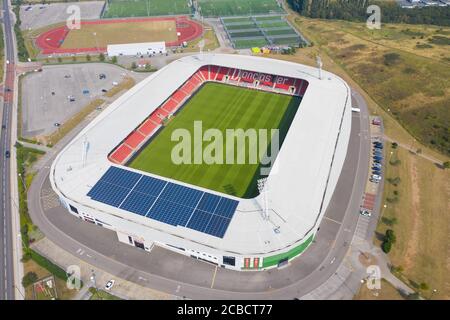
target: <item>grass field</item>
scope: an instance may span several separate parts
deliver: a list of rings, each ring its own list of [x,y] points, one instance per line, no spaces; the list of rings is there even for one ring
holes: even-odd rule
[[[367,31],[363,23],[353,23],[341,21],[329,21],[298,18],[292,21],[299,26],[306,35],[348,73],[375,101],[379,105],[406,128],[417,139],[429,146],[445,154],[450,156],[450,113],[448,109],[450,102],[450,52],[447,45],[432,44],[432,48],[424,49],[415,48],[416,43],[431,43],[437,34],[443,35],[450,32],[450,28],[444,28],[428,26],[421,29],[417,26],[401,25],[386,25],[380,30]]]
[[[259,177],[259,164],[230,164],[187,164],[177,165],[172,162],[171,155],[172,150],[177,143],[170,140],[173,131],[180,128],[187,129],[192,135],[194,121],[202,121],[203,132],[210,128],[217,128],[224,134],[227,129],[280,129],[280,146],[295,115],[300,101],[298,97],[294,97],[213,83],[207,83],[188,101],[184,107],[151,142],[131,162],[130,167],[188,183],[225,193],[247,198],[257,195],[256,181]],[[197,143],[190,148],[195,151],[202,147]],[[203,148],[209,144],[204,143]],[[248,152],[246,154],[248,160]]]
[[[151,16],[170,15],[190,14],[191,10],[188,4],[188,0],[109,0],[107,9],[103,15],[104,18],[131,17]]]
[[[69,32],[61,47],[63,49],[86,48],[105,47],[109,44],[135,43],[143,42],[164,41],[169,42],[178,41],[175,21],[171,20],[159,21],[131,22],[125,24],[120,23],[100,24],[87,24],[78,30],[73,30]]]
[[[198,0],[203,16],[227,16],[252,14],[266,14],[276,12],[283,12],[283,11],[275,0]]]

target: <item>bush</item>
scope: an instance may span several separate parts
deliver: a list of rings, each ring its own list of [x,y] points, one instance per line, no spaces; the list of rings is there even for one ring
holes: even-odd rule
[[[118,60],[116,56],[114,56],[111,58],[111,62],[114,64],[117,64]]]
[[[93,287],[89,287],[89,292],[92,294],[96,294],[97,293],[97,289]]]
[[[450,167],[450,161],[447,161],[443,162],[442,166],[444,167],[442,168],[449,169]]]
[[[429,290],[429,287],[427,283],[423,282],[419,285],[420,290],[425,290],[423,291],[428,290]]]
[[[29,252],[25,252],[22,257],[21,262],[24,262],[22,263],[28,262],[31,258],[31,256]]]
[[[383,242],[382,247],[383,252],[385,253],[389,253],[392,247],[392,244],[389,242]]]
[[[394,243],[396,242],[396,237],[393,230],[392,229],[388,229],[386,232],[384,240],[385,242],[389,242],[393,244]]]
[[[27,275],[26,273],[22,279],[22,284],[25,288],[31,285],[37,281],[38,279],[37,274],[33,272],[28,272]]]
[[[44,268],[55,276],[65,281],[66,281],[68,277],[65,271],[61,268],[44,257],[35,251],[31,249],[29,249],[29,255],[30,253],[32,259],[39,265]]]
[[[136,62],[133,61],[131,65],[131,69],[136,69],[137,67],[137,66]]]
[[[394,150],[395,149],[398,147],[398,143],[394,142],[392,142],[391,146]]]
[[[99,58],[99,60],[103,62],[104,60],[105,62],[105,55],[102,53],[100,53]]]

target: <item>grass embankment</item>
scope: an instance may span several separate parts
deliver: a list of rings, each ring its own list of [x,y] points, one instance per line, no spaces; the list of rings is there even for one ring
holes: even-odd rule
[[[4,70],[4,58],[5,54],[4,47],[3,26],[4,25],[0,25],[0,64],[0,82],[3,82]]]
[[[448,264],[450,260],[450,245],[448,241],[450,232],[450,171],[437,168],[435,164],[412,153],[403,149],[393,149],[388,147],[388,158],[394,164],[396,159],[402,161],[395,165],[387,164],[386,181],[383,197],[386,207],[383,211],[383,216],[377,228],[376,244],[380,246],[382,238],[388,228],[394,230],[396,239],[389,254],[392,263],[395,267],[396,275],[415,290],[419,291],[426,298],[430,298],[434,289],[436,289],[435,298],[450,299]],[[422,283],[426,284],[425,288],[419,288]],[[393,151],[392,157],[389,151]]]
[[[48,145],[51,146],[55,144],[59,141],[79,124],[92,112],[98,107],[102,105],[106,101],[98,98],[92,101],[87,105],[79,112],[68,120],[58,128],[58,130],[51,134],[42,138],[43,142]]]
[[[104,94],[105,96],[110,98],[122,91],[131,89],[135,84],[135,80],[133,78],[129,77],[125,77],[122,81],[122,82],[117,85],[113,87]]]
[[[358,293],[354,296],[353,300],[404,300],[408,297],[403,296],[398,290],[387,281],[385,279],[381,279],[381,290],[372,289],[368,289],[365,284],[362,285]]]
[[[203,36],[197,39],[190,42],[189,42],[187,47],[182,50],[185,52],[196,52],[200,49],[198,45],[199,45],[200,41],[204,40],[204,41],[203,51],[206,52],[211,51],[219,47],[219,43],[216,35],[212,27],[205,25],[204,26],[204,32]]]
[[[380,107],[401,124],[411,134],[418,140],[428,146],[446,155],[450,155],[450,114],[447,107],[450,103],[450,86],[448,82],[450,78],[450,69],[448,45],[444,44],[433,44],[433,48],[427,49],[430,53],[434,51],[435,59],[424,56],[424,49],[411,48],[409,36],[404,34],[415,34],[419,32],[407,25],[383,26],[379,35],[377,30],[372,32],[361,31],[364,24],[338,21],[323,21],[296,17],[291,18],[312,41],[319,51],[324,52],[365,90]],[[448,28],[429,27],[422,32],[423,42],[436,43],[436,33],[443,33],[450,32]],[[404,50],[400,49],[403,45],[402,37],[406,37]],[[383,34],[389,34],[390,36],[381,37]]]
[[[55,275],[56,287],[59,298],[63,299],[68,298],[77,292],[66,288],[66,284],[67,276],[64,270],[36,252],[29,247],[30,244],[38,240],[43,236],[38,229],[32,222],[28,212],[27,199],[27,191],[32,182],[35,172],[32,168],[33,164],[46,152],[22,146],[20,143],[16,143],[17,160],[19,203],[19,209],[22,245],[24,253],[23,259],[24,267],[24,274],[31,272],[37,273],[38,279],[42,279],[50,275]],[[26,287],[25,298],[32,299],[33,295],[32,286]]]
[[[111,294],[110,293],[103,290],[96,290],[95,288],[91,288],[89,289],[92,294],[89,300],[123,300],[119,298],[118,297]]]
[[[449,159],[427,140],[428,135],[433,136],[436,130],[443,129],[438,121],[448,121],[449,113],[442,109],[441,103],[449,98],[448,79],[449,68],[447,63],[450,52],[443,47],[436,45],[426,50],[414,48],[412,38],[423,35],[411,34],[417,32],[424,33],[423,38],[416,41],[426,42],[436,34],[448,34],[448,28],[411,26],[412,25],[383,25],[381,30],[368,31],[363,23],[307,19],[291,13],[289,20],[301,30],[315,45],[298,51],[293,55],[277,55],[273,57],[315,66],[315,56],[320,54],[324,63],[324,68],[340,76],[361,93],[367,102],[371,113],[383,116],[385,134],[414,150],[421,149],[422,153],[444,161]],[[406,283],[413,287],[425,283],[430,289],[422,290],[415,288],[426,298],[432,297],[432,289],[438,290],[433,297],[446,299],[450,297],[448,266],[450,259],[450,250],[448,241],[450,214],[450,200],[449,171],[445,171],[428,160],[404,150],[399,150],[393,155],[402,161],[397,166],[387,165],[386,178],[401,177],[397,187],[387,182],[384,197],[387,207],[383,212],[383,219],[376,232],[383,235],[388,228],[394,230],[397,239],[389,255],[394,265],[400,269],[399,277],[403,277]],[[414,130],[416,137],[423,135],[424,146],[409,134]],[[444,113],[443,119],[434,119],[433,113]],[[426,121],[419,119],[424,113],[429,115]],[[437,127],[430,126],[430,120],[436,120]],[[385,225],[395,217],[393,225]],[[377,245],[381,245],[381,240],[376,240]],[[415,111],[415,119],[410,120]],[[401,118],[402,125],[396,120]],[[415,126],[422,126],[416,131]],[[395,92],[400,85],[399,93]]]
[[[248,147],[248,139],[245,140],[243,148],[235,151],[233,160],[233,164],[226,164],[225,154],[230,154],[230,150],[226,150],[227,140],[225,133],[226,129],[267,129],[270,135],[270,129],[280,129],[280,147],[299,105],[299,98],[290,96],[259,91],[220,84],[205,84],[187,103],[182,111],[169,121],[167,125],[153,140],[131,163],[131,167],[232,195],[240,197],[252,197],[257,194],[256,181],[260,176],[259,167],[259,157],[256,164],[249,163],[249,154],[252,149]],[[223,149],[214,149],[214,153],[224,164],[201,162],[203,164],[194,164],[194,152],[203,154],[211,143],[199,143],[198,137],[194,137],[194,121],[202,121],[203,132],[210,128],[218,129],[223,137],[223,141],[216,141]],[[171,140],[172,133],[177,129],[188,130],[192,139],[192,143],[182,140],[193,151],[188,160],[191,164],[177,164],[172,161],[172,150],[180,143]],[[244,164],[238,164],[236,155],[244,151],[245,159]],[[258,156],[267,150],[258,149]]]

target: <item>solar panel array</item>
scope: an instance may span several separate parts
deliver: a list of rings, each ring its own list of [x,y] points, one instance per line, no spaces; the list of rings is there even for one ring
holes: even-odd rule
[[[162,222],[175,226],[181,226],[221,238],[223,237],[238,205],[237,201],[155,178],[112,166],[106,172],[87,194],[93,200]]]

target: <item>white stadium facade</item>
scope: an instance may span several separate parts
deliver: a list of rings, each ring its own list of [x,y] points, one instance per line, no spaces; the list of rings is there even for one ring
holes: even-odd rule
[[[302,253],[312,242],[335,189],[346,157],[351,128],[351,96],[349,87],[341,78],[323,70],[320,77],[318,69],[294,63],[258,57],[220,54],[199,54],[177,60],[151,75],[120,97],[79,133],[61,152],[52,164],[50,175],[52,187],[68,211],[79,218],[115,231],[119,241],[149,251],[156,245],[233,270],[263,270],[284,265]],[[123,165],[133,152],[163,125],[151,118],[159,110],[172,114],[206,81],[222,82],[263,90],[303,96],[272,170],[266,181],[266,191],[252,199],[243,199],[133,169]],[[138,141],[133,149],[130,132],[145,137]],[[200,208],[209,221],[203,221],[197,212]],[[180,88],[193,87],[185,90],[180,97]]]

